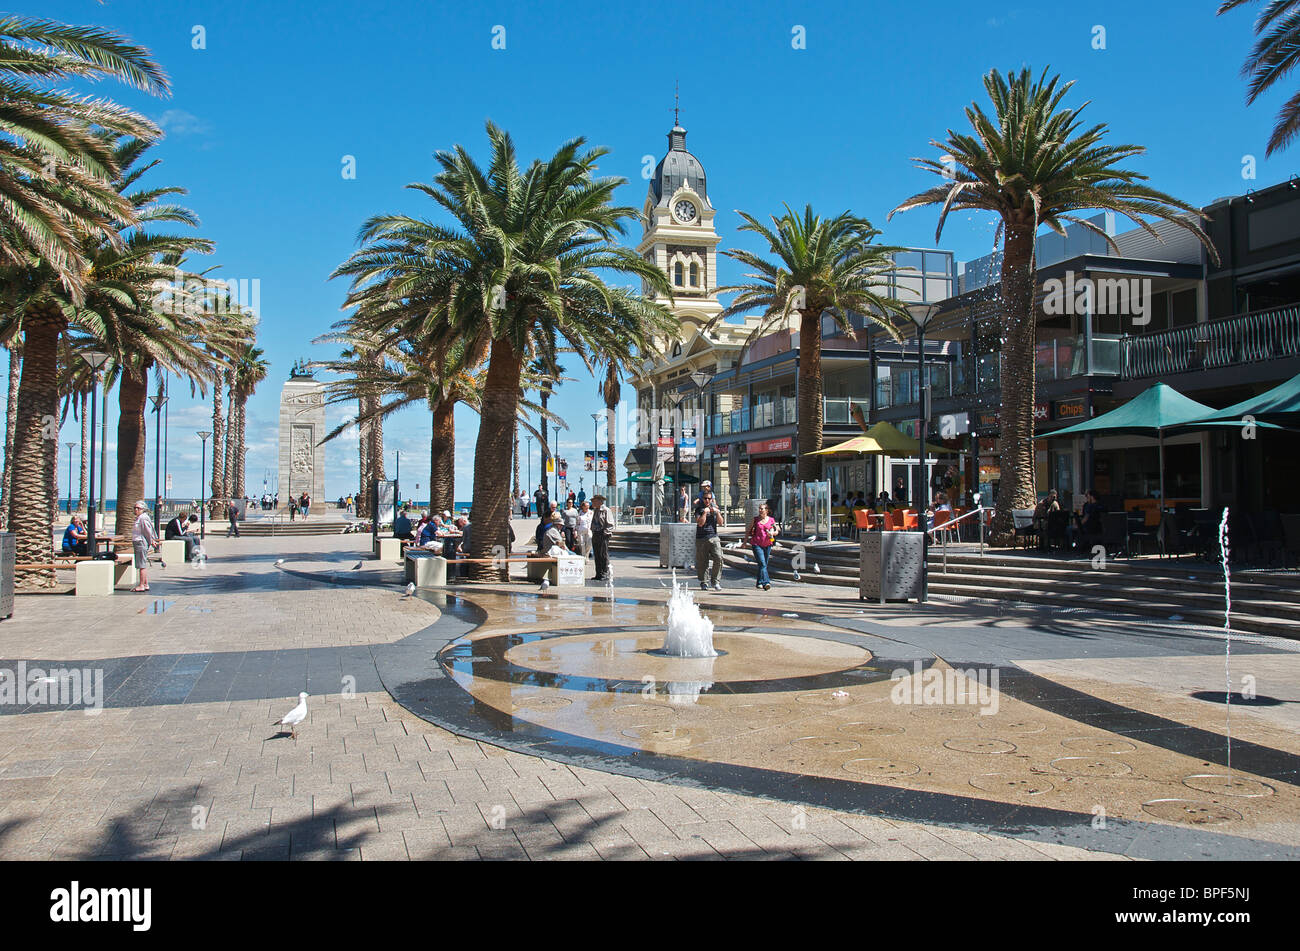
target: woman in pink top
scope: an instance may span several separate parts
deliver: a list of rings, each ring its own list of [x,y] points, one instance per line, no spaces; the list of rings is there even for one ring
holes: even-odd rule
[[[774,519],[770,516],[767,503],[760,503],[758,513],[750,527],[748,540],[752,547],[759,572],[755,587],[761,587],[764,591],[770,590],[771,582],[769,571],[770,551],[776,537],[779,533],[779,529]]]

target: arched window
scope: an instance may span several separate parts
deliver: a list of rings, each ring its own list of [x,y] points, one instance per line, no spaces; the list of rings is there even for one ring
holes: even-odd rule
[[[690,267],[690,283],[692,287],[699,287],[699,264],[692,263]]]
[[[684,272],[683,265],[680,261],[674,264],[674,284],[677,286],[684,286]]]

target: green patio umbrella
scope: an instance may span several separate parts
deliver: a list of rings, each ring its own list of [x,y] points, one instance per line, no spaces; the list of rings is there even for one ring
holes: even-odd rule
[[[1185,396],[1164,383],[1157,383],[1116,409],[1090,420],[1051,433],[1052,438],[1067,435],[1110,434],[1135,434],[1159,439],[1160,503],[1162,509],[1165,501],[1164,472],[1164,435],[1171,430],[1189,431],[1189,425],[1210,416],[1215,410]]]
[[[654,473],[648,472],[641,472],[629,473],[626,478],[622,481],[626,483],[652,483],[654,480]]]
[[[1243,417],[1250,416],[1258,424],[1271,429],[1273,425],[1291,428],[1300,428],[1300,373],[1289,380],[1266,392],[1211,414],[1196,422],[1208,424],[1245,425]]]

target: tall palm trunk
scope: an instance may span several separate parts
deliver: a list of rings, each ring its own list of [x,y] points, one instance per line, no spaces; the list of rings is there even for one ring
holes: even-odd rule
[[[455,503],[455,400],[445,400],[435,406],[433,412],[433,433],[431,443],[430,505],[431,511],[451,510]]]
[[[610,491],[610,500],[614,497],[613,491],[617,486],[615,457],[616,445],[616,436],[614,420],[615,406],[607,406],[608,415],[606,419],[607,425],[607,460],[606,485]]]
[[[124,367],[119,384],[119,414],[117,430],[117,500],[115,518],[115,535],[129,535],[134,521],[133,507],[135,502],[145,497],[145,474],[146,436],[145,415],[147,399],[148,370],[147,366],[136,372]]]
[[[10,528],[16,535],[16,561],[20,564],[49,564],[53,556],[51,507],[50,502],[58,441],[57,431],[50,433],[58,412],[59,341],[67,326],[67,319],[57,304],[43,303],[30,308],[24,320],[25,339],[15,421]],[[55,583],[53,568],[17,571],[16,582],[25,587],[52,587]]]
[[[383,420],[376,416],[372,421],[369,442],[371,480],[385,480]],[[367,411],[373,413],[377,413],[380,407],[380,398],[376,396],[367,397]]]
[[[247,495],[246,486],[246,434],[245,430],[247,394],[241,388],[238,392],[235,412],[237,425],[235,440],[236,457],[235,488],[234,494],[236,498],[243,498]]]
[[[513,479],[512,506],[513,504],[513,499],[518,497],[522,487],[520,480],[519,437],[519,424],[517,418],[513,427],[513,448],[512,452],[513,466]]]
[[[1034,234],[1033,221],[1007,222],[1001,274],[1004,306],[1000,420],[1000,484],[995,507],[993,534],[995,544],[1009,544],[1014,537],[1013,510],[1032,508],[1036,505],[1034,450],[1035,361],[1034,268],[1033,264]]]
[[[500,477],[509,467],[511,426],[516,416],[522,361],[509,340],[498,339],[492,343],[486,380],[481,403],[479,432],[474,455],[473,528],[470,534],[470,553],[473,558],[492,558],[495,552],[508,548],[508,484]],[[489,562],[472,565],[471,578],[477,581],[506,580],[505,571]]]
[[[371,493],[369,437],[370,422],[358,424],[359,436],[358,444],[359,476],[359,489],[356,498],[355,512],[358,518],[368,518],[372,514],[370,505]],[[358,400],[358,415],[364,414],[365,400]]]
[[[83,391],[80,395],[81,434],[81,454],[78,499],[77,509],[84,512],[87,507],[89,482],[88,481],[89,439],[92,422],[89,417],[89,394]]]
[[[9,379],[5,431],[3,476],[0,480],[0,518],[8,525],[9,503],[12,497],[13,457],[21,363],[19,349],[16,342],[9,348]]]
[[[235,420],[235,395],[232,380],[233,372],[227,369],[225,376],[225,383],[227,391],[227,414],[225,434],[224,485],[224,496],[231,497],[235,494],[236,478],[235,470],[236,466],[234,437],[236,425]]]
[[[825,308],[821,306],[809,306],[802,314],[800,324],[798,393],[798,447],[797,479],[801,482],[819,481],[821,474],[821,457],[808,454],[823,449],[823,391],[822,368],[821,314]]]
[[[551,458],[551,453],[548,438],[548,422],[546,414],[550,396],[549,382],[543,382],[540,392],[540,403],[542,412],[539,418],[539,431],[541,438],[541,457],[540,466],[542,482],[548,482],[546,462]]]
[[[214,513],[217,511],[217,500],[225,495],[224,431],[225,427],[224,390],[223,378],[218,378],[214,385],[212,425],[212,450],[210,496],[209,510]]]

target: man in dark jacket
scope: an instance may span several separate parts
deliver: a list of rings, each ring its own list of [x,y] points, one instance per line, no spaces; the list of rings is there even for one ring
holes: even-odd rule
[[[232,535],[235,537],[240,537],[240,533],[237,525],[237,521],[239,516],[239,509],[234,500],[228,500],[227,512],[229,524],[226,538]]]
[[[597,494],[592,497],[592,520],[591,531],[595,562],[595,581],[603,582],[609,580],[609,542],[613,529],[610,510],[605,504],[605,496]]]

